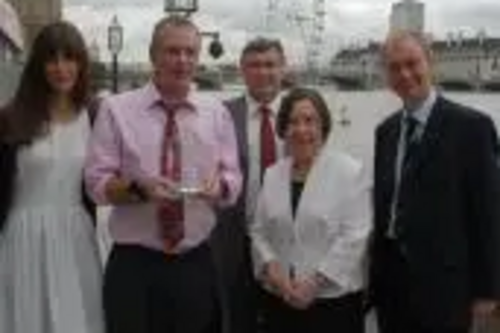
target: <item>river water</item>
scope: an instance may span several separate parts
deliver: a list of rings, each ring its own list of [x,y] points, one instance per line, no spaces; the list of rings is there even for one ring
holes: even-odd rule
[[[373,136],[376,125],[401,106],[399,100],[389,91],[383,90],[375,91],[345,92],[326,87],[317,87],[329,105],[335,125],[332,133],[335,144],[356,156],[368,161],[373,157]],[[500,93],[494,94],[472,93],[451,93],[443,92],[443,95],[449,98],[476,108],[490,115],[496,124],[500,133]],[[240,95],[242,90],[236,87],[218,94],[222,99]]]

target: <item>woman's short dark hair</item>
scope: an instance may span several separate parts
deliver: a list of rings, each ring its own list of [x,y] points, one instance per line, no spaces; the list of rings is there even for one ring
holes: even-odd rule
[[[53,92],[45,72],[46,65],[59,55],[74,60],[78,66],[78,77],[75,83],[71,98],[77,112],[88,102],[89,84],[89,57],[85,42],[79,30],[71,23],[60,21],[45,26],[35,38],[16,91],[13,98],[2,112],[0,121],[3,122],[0,133],[0,139],[12,141],[19,143],[29,143],[42,134],[47,124],[50,120],[49,101]]]
[[[312,103],[319,117],[321,130],[323,139],[324,141],[328,136],[331,129],[331,118],[330,111],[323,97],[317,90],[303,87],[296,87],[291,90],[282,100],[276,123],[276,131],[278,136],[283,139],[290,124],[290,119],[294,105],[299,101],[308,100]]]

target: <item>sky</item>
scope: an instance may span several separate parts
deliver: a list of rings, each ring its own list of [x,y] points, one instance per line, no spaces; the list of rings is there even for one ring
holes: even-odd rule
[[[269,17],[267,11],[269,0],[199,0],[200,11],[193,16],[195,21],[204,32],[219,31],[226,53],[218,62],[223,63],[231,62],[237,59],[243,45],[250,39],[260,35],[282,38],[290,63],[296,64],[304,61],[307,47],[305,41],[312,31],[308,23],[298,24],[297,17],[310,17],[313,10],[313,0],[274,0],[276,10]],[[124,28],[124,49],[120,56],[124,61],[139,62],[147,62],[147,51],[152,27],[157,20],[163,16],[163,0],[64,0],[64,17],[73,22],[82,30],[89,44],[99,45],[101,59],[106,61],[110,58],[107,49],[107,27],[115,14]],[[362,45],[371,40],[381,40],[387,32],[391,5],[394,1],[388,0],[325,0],[326,4],[325,29],[321,51],[322,59],[329,59],[338,49],[351,45]],[[465,36],[476,36],[478,31],[483,29],[487,35],[500,37],[500,0],[429,0],[424,2],[426,15],[426,31],[431,33],[436,38],[446,38],[450,33],[455,34],[461,33]],[[202,59],[206,62],[213,62],[207,54],[205,45]],[[272,18],[272,23],[266,26],[267,17]],[[205,38],[203,43],[208,44],[211,39]]]

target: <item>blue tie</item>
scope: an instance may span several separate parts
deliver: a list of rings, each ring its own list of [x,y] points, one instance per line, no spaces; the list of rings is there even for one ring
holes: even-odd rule
[[[388,235],[390,238],[394,237],[398,237],[400,227],[398,219],[400,213],[403,209],[403,188],[405,184],[408,168],[412,161],[412,157],[413,157],[419,141],[416,137],[416,130],[419,123],[415,118],[410,115],[406,114],[403,119],[403,124],[402,129],[404,133],[402,145],[402,158],[399,166],[399,178],[393,196],[393,201],[391,210],[393,215],[389,223],[388,231]]]
[[[414,153],[416,147],[418,143],[416,136],[416,131],[418,124],[418,120],[410,115],[405,116],[405,127],[404,146],[403,144],[404,150],[402,166],[402,174],[403,174],[411,162],[411,158]]]

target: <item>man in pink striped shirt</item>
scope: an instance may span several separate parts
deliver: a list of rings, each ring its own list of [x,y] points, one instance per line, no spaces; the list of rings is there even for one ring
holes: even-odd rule
[[[213,266],[207,240],[216,222],[215,212],[218,206],[233,204],[240,192],[241,179],[234,128],[229,114],[219,101],[193,93],[190,88],[197,64],[201,45],[201,36],[197,27],[186,18],[170,17],[162,20],[155,26],[150,47],[150,55],[154,70],[151,82],[142,88],[108,98],[102,103],[89,148],[85,177],[88,190],[97,203],[114,205],[110,220],[111,234],[115,243],[105,271],[104,300],[107,328],[107,333],[146,333],[167,332],[186,333],[219,332],[218,304]],[[174,182],[162,176],[166,127],[169,121],[175,122],[180,148],[181,182],[192,182],[187,186],[196,186],[196,193],[180,194]],[[166,199],[182,203],[182,238],[166,251],[158,210]],[[172,121],[166,110],[172,105],[176,105]]]

